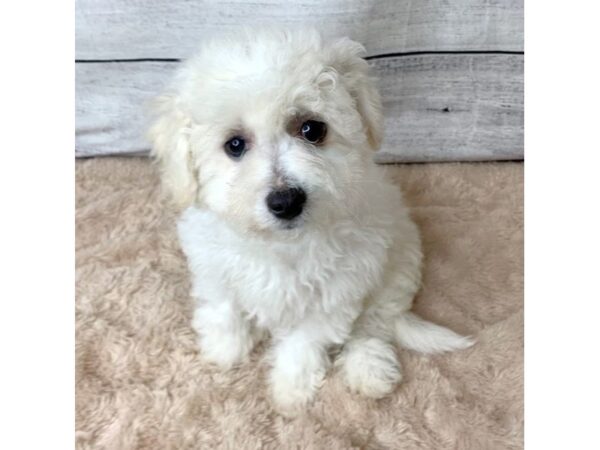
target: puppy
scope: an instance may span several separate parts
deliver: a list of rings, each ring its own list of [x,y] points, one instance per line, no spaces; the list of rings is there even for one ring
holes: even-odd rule
[[[149,133],[165,185],[176,202],[185,209],[178,223],[178,234],[191,271],[195,306],[193,325],[198,334],[203,357],[225,369],[243,362],[263,335],[272,336],[270,388],[276,408],[288,416],[299,412],[314,396],[330,365],[329,348],[342,346],[335,363],[350,389],[376,399],[390,393],[402,377],[394,344],[425,353],[467,348],[472,340],[421,319],[409,311],[421,281],[421,242],[399,191],[371,160],[382,139],[382,115],[380,98],[368,73],[362,45],[347,39],[325,42],[317,32],[241,31],[236,38],[211,41],[181,67],[166,92],[156,100],[156,117]]]

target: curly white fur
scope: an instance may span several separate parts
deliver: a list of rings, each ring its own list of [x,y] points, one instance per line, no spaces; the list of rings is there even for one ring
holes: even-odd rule
[[[194,323],[204,356],[226,369],[245,360],[257,341],[267,332],[272,336],[270,387],[277,407],[284,413],[296,414],[312,399],[329,366],[328,349],[336,344],[344,346],[336,362],[350,388],[372,397],[380,397],[390,392],[402,376],[393,342],[423,352],[466,348],[472,341],[408,313],[421,281],[421,246],[418,231],[403,204],[401,194],[372,161],[372,152],[379,147],[382,135],[381,103],[362,55],[362,46],[345,38],[328,44],[314,31],[293,32],[273,31],[260,33],[244,31],[235,39],[211,41],[181,67],[167,92],[156,101],[157,118],[150,132],[155,156],[160,163],[164,182],[178,204],[187,207],[178,224],[179,237],[193,276],[193,296],[196,300]],[[307,194],[307,202],[301,215],[292,221],[277,220],[266,205],[266,195],[279,186],[300,186]],[[312,145],[297,135],[297,122],[313,117],[327,123],[327,137],[321,145]],[[249,148],[242,158],[233,159],[224,152],[224,144],[233,135],[243,135]]]

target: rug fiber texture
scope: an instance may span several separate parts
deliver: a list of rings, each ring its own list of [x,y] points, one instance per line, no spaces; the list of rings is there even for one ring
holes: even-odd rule
[[[426,318],[476,338],[476,344],[466,351],[429,357],[399,349],[404,381],[391,396],[375,401],[349,393],[337,373],[329,374],[315,401],[303,417],[284,419],[274,411],[267,396],[265,346],[257,348],[248,364],[224,373],[203,361],[191,323],[192,305],[188,272],[175,235],[175,213],[162,199],[156,171],[146,158],[109,157],[76,162],[76,444],[78,449],[453,449],[465,450],[518,449],[523,447],[523,165],[519,163],[463,163],[386,166],[404,192],[423,237],[425,260],[424,283],[413,308]]]

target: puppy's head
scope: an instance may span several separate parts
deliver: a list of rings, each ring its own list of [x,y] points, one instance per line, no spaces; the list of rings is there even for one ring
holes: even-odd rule
[[[323,226],[347,215],[366,168],[371,164],[372,151],[380,146],[382,120],[379,96],[368,75],[368,64],[360,57],[364,47],[347,39],[325,43],[316,31],[301,32],[263,32],[259,34],[244,32],[238,39],[214,41],[204,46],[200,52],[181,67],[170,87],[156,102],[156,119],[150,131],[154,155],[161,167],[163,182],[180,206],[195,205],[208,208],[242,229],[276,234],[291,228],[299,230],[314,226]]]

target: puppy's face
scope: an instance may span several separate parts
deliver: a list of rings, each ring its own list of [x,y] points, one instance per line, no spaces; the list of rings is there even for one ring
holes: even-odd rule
[[[326,46],[316,33],[298,34],[274,33],[247,37],[238,41],[214,43],[184,65],[176,77],[171,90],[159,100],[157,120],[151,131],[155,155],[161,163],[163,178],[176,200],[182,205],[193,204],[207,208],[244,230],[266,233],[281,233],[285,230],[325,226],[348,214],[353,198],[360,194],[360,180],[380,140],[381,118],[379,98],[368,77],[366,62],[358,56],[363,47],[346,39]]]

